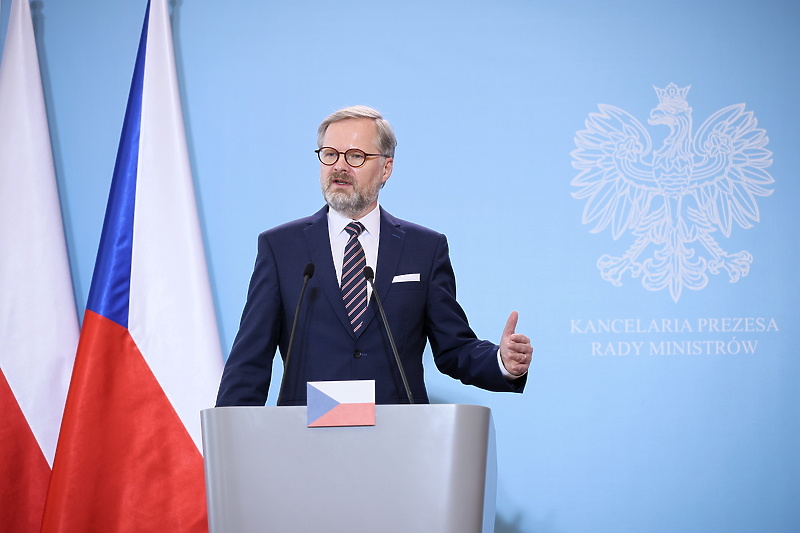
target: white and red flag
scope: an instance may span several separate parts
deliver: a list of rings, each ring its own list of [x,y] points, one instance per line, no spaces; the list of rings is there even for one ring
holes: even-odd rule
[[[28,0],[12,0],[0,69],[0,418],[0,530],[22,533],[39,532],[48,483],[78,338],[79,328],[65,240],[37,53]]]
[[[151,0],[146,11],[108,203],[44,513],[42,532],[170,532],[207,531],[207,526],[199,411],[213,406],[223,364],[192,180],[178,88],[167,0]]]

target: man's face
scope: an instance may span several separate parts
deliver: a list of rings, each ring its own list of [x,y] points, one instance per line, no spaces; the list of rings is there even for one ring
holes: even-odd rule
[[[359,219],[375,208],[381,186],[391,176],[393,159],[379,156],[369,156],[363,166],[353,167],[346,162],[344,155],[340,154],[335,164],[328,166],[320,163],[320,178],[323,195],[327,203],[336,210],[354,219]],[[344,119],[329,125],[324,135],[323,146],[333,148],[341,153],[354,148],[370,154],[381,153],[376,143],[377,129],[372,119]]]

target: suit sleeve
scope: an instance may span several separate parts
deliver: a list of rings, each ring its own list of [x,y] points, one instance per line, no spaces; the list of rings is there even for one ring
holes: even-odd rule
[[[487,390],[501,392],[522,392],[526,381],[525,375],[511,383],[504,377],[498,365],[497,354],[499,346],[489,341],[478,339],[469,325],[466,314],[456,299],[456,290],[455,277],[449,256],[449,249],[445,235],[440,235],[436,249],[429,287],[426,327],[435,362],[440,371],[469,385],[473,385]]]
[[[258,242],[258,254],[248,290],[247,300],[241,317],[240,326],[222,375],[216,407],[244,405],[260,406],[266,403],[271,377],[272,365],[279,339],[282,316],[281,309],[281,296],[275,259],[265,234],[260,234]]]

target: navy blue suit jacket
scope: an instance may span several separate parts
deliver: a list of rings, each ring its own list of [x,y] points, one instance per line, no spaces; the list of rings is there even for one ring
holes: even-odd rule
[[[377,403],[407,403],[407,397],[374,296],[365,314],[364,326],[358,335],[353,332],[346,315],[332,258],[326,207],[311,216],[284,224],[261,234],[258,240],[258,253],[239,330],[224,369],[216,406],[265,405],[276,346],[285,357],[306,263],[314,263],[317,270],[308,284],[299,318],[289,367],[284,373],[283,405],[305,405],[307,381],[375,379]],[[422,356],[426,341],[430,341],[434,360],[439,370],[465,383],[494,391],[523,391],[525,376],[510,384],[501,373],[497,359],[498,345],[476,338],[456,297],[455,281],[445,236],[418,225],[397,219],[381,209],[381,230],[374,288],[380,295],[415,402],[429,402],[424,382]],[[392,283],[396,275],[419,274],[419,281]]]

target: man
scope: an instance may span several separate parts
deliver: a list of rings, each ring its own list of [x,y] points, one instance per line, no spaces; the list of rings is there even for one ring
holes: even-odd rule
[[[314,215],[288,223],[262,233],[258,240],[258,253],[239,330],[221,380],[216,406],[265,405],[276,346],[285,358],[296,307],[309,262],[316,268],[308,284],[297,323],[292,355],[284,372],[281,405],[305,405],[307,381],[375,379],[376,403],[408,403],[408,396],[374,297],[364,275],[364,265],[374,269],[374,286],[380,297],[415,403],[428,403],[423,376],[422,353],[429,339],[437,368],[460,381],[494,391],[523,391],[533,350],[528,337],[514,332],[518,314],[512,311],[498,345],[478,339],[468,325],[466,315],[455,299],[455,280],[444,235],[394,217],[377,205],[379,192],[392,173],[396,141],[392,129],[377,111],[360,105],[332,113],[319,127],[318,139],[321,187],[327,205]]]

